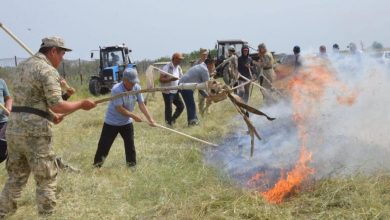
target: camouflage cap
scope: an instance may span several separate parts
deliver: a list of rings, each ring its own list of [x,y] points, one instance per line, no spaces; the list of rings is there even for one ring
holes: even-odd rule
[[[266,45],[264,43],[260,43],[258,46],[258,49],[266,49]]]
[[[63,39],[59,37],[47,37],[42,39],[42,43],[40,47],[40,48],[49,47],[58,47],[64,49],[66,51],[73,51],[70,48],[66,47]]]
[[[354,43],[352,42],[346,47],[352,49],[356,49],[357,47],[358,46]]]
[[[208,54],[208,50],[203,48],[200,48],[199,51],[200,54]]]

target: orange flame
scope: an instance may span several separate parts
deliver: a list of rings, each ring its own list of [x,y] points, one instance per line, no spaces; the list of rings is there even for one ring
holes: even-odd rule
[[[247,182],[247,186],[249,187],[257,185],[256,184],[260,179],[261,178],[266,174],[264,173],[256,173],[255,175],[251,177],[251,179]]]
[[[346,87],[344,86],[342,86],[340,90],[344,94],[343,96],[341,95],[337,96],[337,102],[341,105],[345,105],[349,106],[354,105],[357,99],[358,93],[357,91],[348,91]]]
[[[288,82],[288,91],[291,96],[293,111],[293,118],[297,125],[299,138],[301,143],[300,155],[299,159],[291,171],[288,172],[286,178],[283,174],[273,188],[261,193],[264,198],[271,203],[277,204],[280,203],[294,191],[298,188],[301,183],[310,175],[315,173],[314,169],[309,167],[312,154],[306,147],[307,137],[307,131],[306,124],[312,117],[316,115],[317,111],[316,107],[323,97],[328,86],[333,85],[337,85],[341,87],[343,94],[348,94],[344,86],[336,80],[336,78],[333,72],[325,62],[319,65],[312,65],[307,67],[301,71]],[[342,104],[352,105],[355,101],[358,93],[351,93],[343,97],[339,96],[337,101]]]
[[[282,178],[277,182],[273,188],[261,194],[271,203],[277,204],[282,202],[296,187],[300,185],[305,178],[309,175],[314,173],[314,169],[309,167],[308,164],[311,160],[311,153],[307,149],[303,147],[300,153],[300,157],[297,163],[293,169],[287,174],[287,178]]]

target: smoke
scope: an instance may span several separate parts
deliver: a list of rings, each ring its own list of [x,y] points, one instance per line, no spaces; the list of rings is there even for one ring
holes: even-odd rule
[[[334,65],[338,79],[348,87],[348,90],[357,93],[356,101],[350,105],[341,105],[335,101],[342,91],[333,84],[328,90],[324,100],[319,103],[320,117],[316,117],[311,130],[318,133],[311,140],[309,145],[313,151],[313,164],[317,171],[317,176],[323,176],[335,173],[340,174],[349,174],[357,172],[370,173],[380,170],[390,170],[390,137],[388,136],[390,129],[390,99],[388,95],[390,91],[389,78],[389,69],[372,58],[362,56],[361,60],[357,60],[352,57],[348,57],[344,60],[338,60]]]
[[[296,122],[293,120],[296,112],[302,110],[301,114],[305,116],[305,128],[307,140],[306,146],[312,153],[312,161],[309,165],[315,169],[314,178],[323,178],[361,173],[370,174],[377,171],[390,170],[390,139],[388,135],[390,128],[390,83],[390,77],[389,68],[372,58],[365,56],[346,56],[348,57],[331,56],[325,72],[322,68],[323,64],[316,59],[308,58],[304,65],[308,67],[305,71],[309,85],[315,84],[319,77],[329,77],[326,81],[319,83],[325,89],[315,94],[305,91],[299,91],[303,101],[297,105],[285,100],[260,110],[277,119],[272,121],[250,115],[263,140],[255,142],[255,152],[251,159],[250,154],[250,137],[245,134],[246,126],[239,127],[233,135],[227,138],[220,148],[208,150],[205,154],[206,161],[227,173],[240,184],[246,186],[249,178],[259,172],[273,172],[276,180],[284,171],[291,169],[298,159],[301,145]]]

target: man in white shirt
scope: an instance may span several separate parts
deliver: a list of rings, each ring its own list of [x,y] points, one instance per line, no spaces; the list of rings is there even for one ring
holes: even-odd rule
[[[165,106],[165,120],[168,126],[172,126],[176,121],[176,119],[180,116],[184,109],[184,105],[182,100],[177,90],[166,91],[162,92],[163,97]],[[160,79],[159,79],[161,87],[166,87],[177,86],[179,80],[183,74],[181,69],[180,64],[184,57],[181,53],[174,53],[172,56],[171,62],[163,67],[162,70],[166,72],[171,74],[171,75],[160,73]],[[176,106],[175,112],[172,115],[172,103]]]

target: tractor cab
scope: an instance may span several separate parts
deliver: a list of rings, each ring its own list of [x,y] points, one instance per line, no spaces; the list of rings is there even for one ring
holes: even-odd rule
[[[216,45],[217,53],[217,66],[220,62],[221,64],[228,56],[228,48],[232,46],[235,48],[236,54],[238,57],[241,56],[241,49],[244,44],[248,44],[248,42],[241,40],[218,40]]]
[[[131,62],[129,54],[131,51],[124,45],[118,45],[114,46],[100,47],[99,54],[100,52],[100,67],[99,74],[91,77],[89,84],[89,90],[91,94],[96,95],[108,93],[114,84],[118,83],[122,79],[122,75],[123,71],[127,68],[135,68],[135,64]],[[90,57],[93,58],[93,52]]]
[[[217,57],[216,66],[217,66],[223,62],[227,57],[228,59],[228,51],[229,47],[233,46],[235,49],[235,53],[237,57],[241,56],[241,50],[243,46],[244,45],[248,45],[248,42],[243,40],[238,39],[234,39],[232,40],[218,40],[216,45],[215,47],[217,51]],[[217,74],[220,78],[223,74],[222,74],[224,66],[222,66],[217,69],[216,68]],[[250,52],[250,56],[253,57],[253,56],[257,56],[257,52],[253,53]]]

